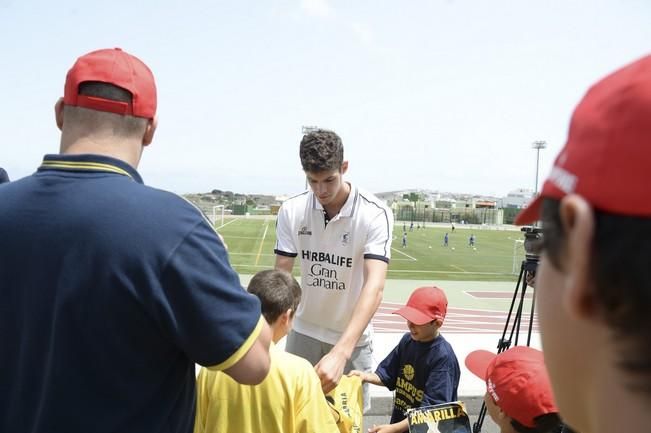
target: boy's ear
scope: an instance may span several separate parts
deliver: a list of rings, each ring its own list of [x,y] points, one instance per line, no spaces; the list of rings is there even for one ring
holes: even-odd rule
[[[283,325],[288,325],[293,317],[294,313],[294,309],[289,308],[284,313],[283,312],[279,318],[281,321]]]
[[[438,318],[440,319],[435,319],[434,322],[437,327],[441,327],[443,323],[443,319],[442,319]]]
[[[591,278],[590,259],[594,233],[595,223],[593,210],[588,202],[578,195],[568,195],[561,201],[560,216],[564,231],[567,235],[565,257],[566,265],[564,271],[565,280],[564,297],[563,301],[567,310],[574,316],[584,318],[594,316],[597,311],[594,289],[594,284]]]

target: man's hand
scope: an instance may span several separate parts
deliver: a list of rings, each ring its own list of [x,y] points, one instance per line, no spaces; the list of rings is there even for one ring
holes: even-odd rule
[[[340,352],[332,351],[327,354],[316,364],[315,369],[320,379],[323,391],[326,394],[335,388],[341,379],[347,360],[345,356]]]

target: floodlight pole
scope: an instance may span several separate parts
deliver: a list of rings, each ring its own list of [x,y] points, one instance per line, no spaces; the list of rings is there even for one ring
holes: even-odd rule
[[[536,170],[535,185],[534,196],[537,195],[538,190],[539,168],[539,156],[540,150],[546,148],[547,144],[546,141],[542,140],[537,140],[532,143],[532,148],[536,149],[536,155],[537,153],[536,162]]]

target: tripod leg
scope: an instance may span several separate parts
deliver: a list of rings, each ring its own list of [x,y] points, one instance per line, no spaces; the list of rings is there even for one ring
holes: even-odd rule
[[[484,402],[482,402],[482,405],[479,412],[477,421],[473,424],[473,428],[472,433],[480,433],[482,428],[486,413],[487,410]]]
[[[522,261],[520,272],[514,293],[510,309],[507,317],[507,321],[505,325],[505,330],[508,328],[510,319],[513,313],[513,307],[514,309],[516,299],[518,299],[518,303],[512,325],[509,337],[509,343],[513,342],[516,346],[518,343],[521,324],[522,313],[527,284],[526,281],[526,272],[527,266],[526,261]],[[497,352],[499,353],[511,347],[511,343]]]
[[[515,329],[515,325],[517,322],[517,318],[518,314],[516,311],[516,320],[512,328],[508,339],[506,339],[506,335],[509,329],[509,325],[511,321],[511,317],[513,313],[515,304],[520,290],[520,284],[524,281],[525,275],[525,264],[524,260],[521,264],[521,267],[518,278],[513,295],[511,304],[508,312],[507,317],[500,341],[499,340],[497,348],[499,354],[510,347],[513,335],[513,329]]]
[[[535,287],[532,286],[532,298],[530,315],[529,320],[529,325],[527,342],[527,346],[530,346],[532,333],[534,317],[535,307],[536,296],[535,295]]]
[[[522,315],[526,293],[527,287],[526,278],[523,278],[522,285],[518,307],[516,314],[516,317],[514,321],[514,326],[513,328],[515,332],[515,337],[514,346],[518,345],[520,331],[522,323]],[[526,276],[526,270],[525,273]]]
[[[499,354],[511,347],[511,343],[515,333],[515,345],[517,345],[521,321],[522,310],[527,287],[526,278],[526,272],[527,268],[526,261],[523,261],[513,295],[511,304],[507,315],[507,319],[500,339],[497,348]],[[477,420],[473,425],[473,433],[480,433],[482,428],[486,413],[486,407],[483,401]],[[515,304],[519,298],[518,305],[513,318],[513,323],[510,328],[510,332],[508,340],[506,337],[514,310]]]

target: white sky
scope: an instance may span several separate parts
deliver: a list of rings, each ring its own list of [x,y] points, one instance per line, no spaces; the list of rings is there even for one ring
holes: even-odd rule
[[[65,73],[78,56],[94,49],[119,46],[141,58],[154,70],[159,90],[159,128],[153,145],[146,149],[139,169],[147,184],[177,192],[206,192],[214,188],[249,193],[294,193],[305,187],[297,151],[303,125],[317,125],[335,130],[342,137],[350,167],[346,178],[374,192],[411,188],[500,195],[519,187],[534,188],[536,155],[530,144],[535,140],[546,140],[550,146],[541,152],[540,177],[542,181],[564,141],[571,111],[591,83],[618,67],[651,52],[651,2],[644,0],[429,0],[374,0],[158,1],[114,0],[109,2],[0,0],[1,85],[4,100],[0,108],[3,137],[0,163],[13,179],[33,173],[45,153],[57,153],[59,136],[53,117],[53,103],[62,95]]]

